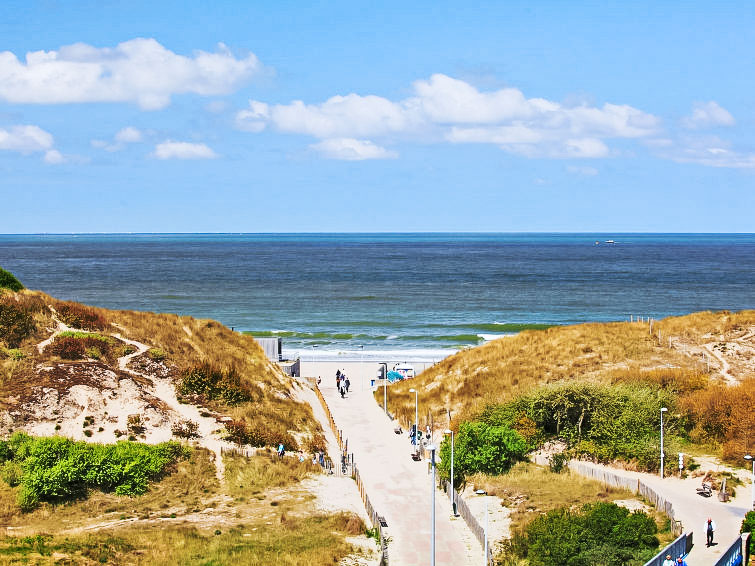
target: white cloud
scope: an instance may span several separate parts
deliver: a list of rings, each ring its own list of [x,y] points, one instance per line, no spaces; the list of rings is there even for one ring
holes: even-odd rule
[[[713,147],[695,148],[687,148],[666,156],[668,158],[681,163],[694,163],[710,167],[751,169],[755,167],[755,153],[746,153],[734,151],[727,148],[712,146]]]
[[[598,175],[599,171],[595,167],[577,166],[567,166],[566,170],[570,173],[577,175],[586,176],[594,176]]]
[[[168,106],[172,95],[184,93],[215,95],[227,93],[262,69],[258,59],[251,53],[239,60],[221,43],[215,53],[197,51],[190,57],[179,55],[165,48],[154,39],[137,38],[119,44],[115,47],[98,48],[82,43],[64,46],[57,51],[28,52],[23,63],[10,51],[0,52],[0,99],[13,103],[49,104],[93,102],[135,102],[144,109],[154,110]]]
[[[66,158],[58,151],[53,149],[46,151],[44,157],[44,161],[49,164],[60,164],[66,162]]]
[[[115,141],[121,143],[134,143],[142,141],[142,132],[134,127],[129,126],[123,128],[116,133],[114,137]]]
[[[526,98],[520,90],[510,87],[483,93],[467,82],[436,73],[427,80],[415,81],[413,96],[395,102],[380,96],[351,94],[332,97],[320,104],[307,104],[298,100],[285,104],[270,104],[252,100],[247,108],[237,113],[236,122],[240,129],[257,133],[269,127],[282,132],[307,135],[324,140],[332,140],[419,136],[438,142],[496,144],[506,151],[529,156],[600,158],[611,154],[604,140],[615,138],[640,138],[655,134],[661,124],[657,117],[627,105],[604,104],[601,108],[583,105],[571,107],[541,98]]]
[[[23,153],[29,153],[48,150],[52,148],[53,144],[53,136],[49,133],[37,126],[31,125],[11,126],[9,130],[0,128],[0,150],[6,150],[17,151]]]
[[[710,101],[705,103],[700,102],[694,104],[692,114],[682,119],[682,125],[689,129],[698,129],[721,126],[731,126],[735,124],[735,120],[729,112],[714,101]]]
[[[184,160],[193,159],[212,159],[219,156],[209,147],[203,143],[194,143],[168,140],[156,145],[152,156],[158,159],[164,160],[171,159],[180,159]]]
[[[331,159],[355,161],[373,159],[386,159],[395,158],[399,155],[396,152],[387,150],[367,140],[361,140],[350,138],[337,138],[333,139],[328,139],[309,146],[324,156]]]

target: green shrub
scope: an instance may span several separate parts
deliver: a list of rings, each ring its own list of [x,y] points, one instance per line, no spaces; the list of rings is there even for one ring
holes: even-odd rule
[[[224,371],[208,364],[204,364],[188,369],[182,374],[178,393],[185,395],[193,394],[203,396],[210,400],[219,400],[231,405],[249,401],[260,400],[262,396],[261,391],[255,386],[246,382],[242,382],[241,377],[232,369]]]
[[[743,533],[747,532],[751,533],[755,532],[755,511],[748,511],[745,516],[742,522],[740,532]],[[754,536],[751,536],[750,541],[750,547],[751,555],[755,547],[755,541],[753,541]]]
[[[71,360],[82,359],[86,357],[90,358],[99,359],[109,353],[112,342],[111,338],[99,334],[82,332],[66,331],[60,333],[55,339],[51,347],[51,351],[62,358]]]
[[[536,518],[514,537],[511,547],[515,554],[528,559],[530,566],[587,566],[595,564],[606,564],[641,565],[654,554],[659,544],[657,537],[657,527],[653,518],[640,511],[631,512],[615,504],[602,502],[588,505],[575,512],[563,508],[554,510]]]
[[[168,467],[177,460],[188,456],[188,449],[175,442],[168,442],[152,446],[138,443],[120,442],[108,445],[77,442],[61,437],[35,438],[22,433],[15,433],[6,444],[6,449],[12,456],[12,462],[18,465],[23,471],[20,482],[21,488],[18,494],[18,502],[23,510],[33,509],[41,501],[57,502],[84,496],[87,489],[94,488],[130,496],[142,494],[147,490],[149,481],[157,479],[163,475]]]
[[[527,444],[520,434],[505,425],[497,426],[478,421],[462,423],[456,436],[454,450],[454,468],[455,482],[462,482],[466,476],[479,472],[496,475],[506,472],[516,462],[523,458],[527,450]],[[441,461],[439,467],[441,477],[447,480],[450,476],[450,460],[451,452],[450,439],[446,438],[441,445],[440,452]]]
[[[24,288],[23,284],[10,272],[4,269],[0,268],[0,289],[4,288],[16,292],[20,291]]]
[[[154,361],[163,361],[166,357],[166,352],[161,349],[157,348],[150,348],[147,353],[150,359]]]
[[[283,443],[286,450],[291,451],[299,450],[299,445],[295,438],[287,431],[282,429],[274,429],[269,427],[249,426],[243,421],[229,421],[225,423],[226,433],[226,439],[240,445],[248,445],[256,447],[273,446]]]
[[[10,348],[17,348],[23,340],[31,335],[35,330],[35,325],[32,315],[20,306],[8,301],[0,301],[0,340],[4,341]]]
[[[689,425],[684,418],[676,415],[677,395],[656,385],[639,386],[633,385],[612,385],[578,382],[571,382],[545,386],[506,405],[490,405],[481,412],[480,420],[492,424],[513,426],[524,414],[536,424],[538,432],[533,438],[535,446],[548,438],[559,438],[572,447],[575,455],[586,456],[606,462],[618,459],[634,461],[641,470],[654,471],[659,468],[659,428],[660,408],[664,406],[669,408],[664,424],[667,444],[670,453],[685,435]]]
[[[4,351],[6,356],[12,360],[17,361],[24,359],[26,357],[25,353],[21,350],[16,348],[11,348]]]

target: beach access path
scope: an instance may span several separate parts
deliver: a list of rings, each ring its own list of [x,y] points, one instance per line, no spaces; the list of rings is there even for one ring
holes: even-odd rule
[[[672,475],[662,479],[657,475],[637,472],[581,461],[581,465],[607,470],[619,476],[641,481],[672,503],[676,519],[681,521],[684,532],[693,532],[694,546],[689,555],[687,563],[697,565],[714,565],[739,534],[742,521],[746,512],[750,510],[751,488],[749,482],[737,488],[737,496],[726,503],[719,501],[715,490],[711,497],[706,498],[697,494],[696,489],[701,486],[701,477],[690,477],[683,479]],[[713,547],[706,547],[706,534],[704,530],[704,524],[708,517],[712,518],[716,524]],[[713,471],[729,469],[706,458],[698,458],[701,468]]]
[[[411,448],[406,432],[399,435],[394,433],[395,423],[389,420],[373,398],[371,390],[354,389],[342,399],[335,386],[335,380],[329,377],[321,383],[320,388],[338,427],[348,441],[348,451],[353,454],[367,492],[374,507],[387,521],[386,535],[390,538],[388,549],[389,563],[393,566],[418,566],[431,563],[431,495],[434,490],[427,460],[412,461]],[[449,498],[441,491],[435,489],[436,562],[438,566],[470,566],[483,564],[483,551],[461,518],[453,518]]]

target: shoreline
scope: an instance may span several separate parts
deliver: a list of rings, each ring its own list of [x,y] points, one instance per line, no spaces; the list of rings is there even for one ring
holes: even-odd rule
[[[302,358],[300,371],[303,378],[313,378],[322,377],[321,387],[335,387],[335,377],[337,369],[345,373],[351,382],[351,389],[365,390],[372,388],[371,380],[376,380],[380,363],[372,360],[344,360],[332,361],[318,360],[314,361]],[[393,360],[384,359],[390,371],[396,363],[408,363],[414,366],[416,376],[438,362],[406,359],[401,358]]]

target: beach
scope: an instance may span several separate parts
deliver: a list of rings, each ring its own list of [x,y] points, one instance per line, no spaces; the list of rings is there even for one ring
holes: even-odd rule
[[[380,362],[372,360],[355,360],[351,359],[335,361],[301,358],[301,376],[314,378],[321,377],[324,385],[335,385],[336,371],[345,372],[351,383],[351,389],[365,390],[371,388],[371,380],[377,380],[378,371]],[[435,364],[431,361],[421,361],[397,358],[393,360],[388,359],[384,360],[388,365],[388,371],[392,369],[394,365],[407,363],[413,366],[416,375]]]

